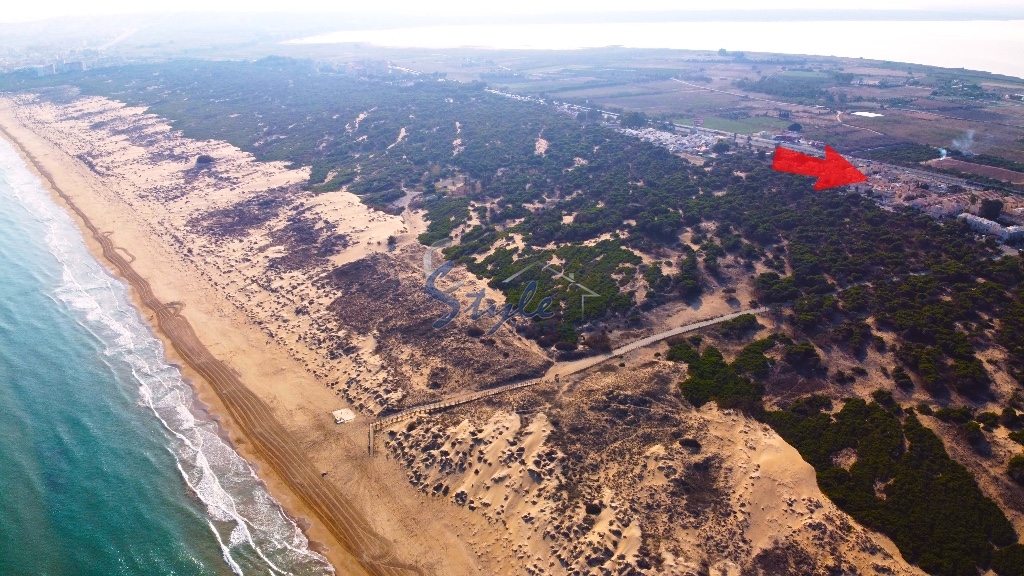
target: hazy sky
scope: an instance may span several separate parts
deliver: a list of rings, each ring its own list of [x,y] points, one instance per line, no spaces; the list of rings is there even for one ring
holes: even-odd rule
[[[819,10],[825,8],[879,10],[944,10],[1021,9],[1021,0],[983,0],[977,3],[963,0],[861,0],[830,4],[817,0],[776,0],[770,4],[759,0],[717,0],[713,2],[686,0],[632,0],[624,4],[621,0],[517,0],[513,2],[490,2],[486,0],[376,0],[372,2],[345,0],[291,0],[284,2],[277,0],[173,0],[169,2],[141,2],[137,0],[8,0],[0,11],[0,22],[14,22],[36,20],[62,16],[166,12],[329,12],[419,14],[438,16],[449,14],[462,16],[508,14],[529,14],[666,11],[711,9],[720,10],[810,9]]]

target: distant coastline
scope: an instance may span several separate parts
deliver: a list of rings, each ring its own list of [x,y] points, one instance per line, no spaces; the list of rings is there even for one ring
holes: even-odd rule
[[[1024,19],[1014,20],[944,20],[912,21],[908,20],[744,21],[589,22],[437,25],[384,29],[347,30],[291,40],[289,44],[365,43],[379,46],[405,48],[446,48],[469,47],[492,49],[565,50],[619,46],[627,48],[702,50],[714,51],[723,48],[733,51],[860,58],[952,68],[963,68],[1024,78],[1024,62],[1018,56],[1024,53]]]

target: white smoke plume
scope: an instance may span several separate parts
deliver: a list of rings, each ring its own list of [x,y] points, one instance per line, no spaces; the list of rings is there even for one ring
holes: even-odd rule
[[[948,151],[944,148],[939,148],[940,155],[940,159],[944,159],[948,156]]]
[[[974,143],[974,130],[968,130],[964,136],[953,140],[951,146],[954,149],[966,154],[973,154],[971,148]]]

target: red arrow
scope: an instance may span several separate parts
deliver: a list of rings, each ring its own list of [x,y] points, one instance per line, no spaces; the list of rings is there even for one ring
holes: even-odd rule
[[[818,179],[814,186],[815,190],[820,190],[867,181],[867,177],[845,159],[831,147],[825,146],[825,160],[781,147],[776,147],[773,159],[773,169],[783,172],[817,177]]]

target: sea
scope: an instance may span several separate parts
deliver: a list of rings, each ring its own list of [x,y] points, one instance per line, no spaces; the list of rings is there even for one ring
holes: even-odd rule
[[[162,344],[132,305],[127,285],[112,275],[90,253],[73,221],[54,201],[9,142],[0,139],[0,576],[221,575],[331,574],[334,570],[323,556],[312,550],[302,530],[271,496],[250,465],[232,447],[221,428],[206,412],[177,367],[167,362]]]
[[[734,52],[765,52],[785,54],[853,57],[983,71],[1024,78],[1024,20],[901,20],[801,21],[701,21],[564,23],[545,23],[442,25],[366,30],[346,30],[288,41],[300,44],[360,43],[393,47],[443,48],[470,47],[493,49],[561,50],[615,46],[634,48],[705,50],[715,52],[722,48]]]

